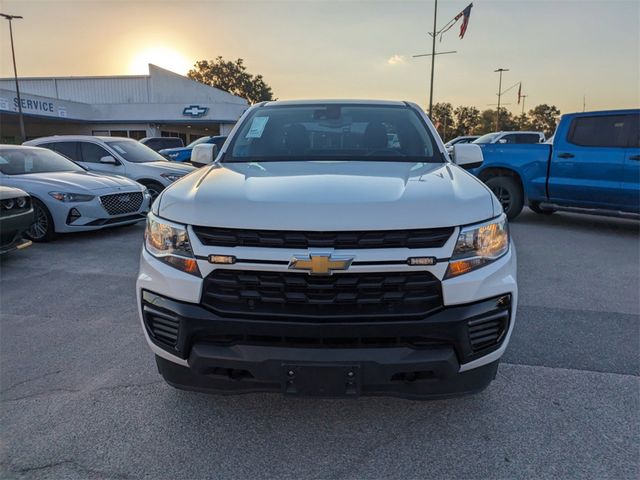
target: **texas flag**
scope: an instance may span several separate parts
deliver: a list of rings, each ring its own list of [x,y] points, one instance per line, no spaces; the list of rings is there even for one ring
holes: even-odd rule
[[[466,32],[468,26],[470,15],[471,10],[474,4],[470,3],[465,9],[456,16],[454,20],[456,21],[463,17],[463,21],[461,25],[459,37],[461,39],[463,38]]]

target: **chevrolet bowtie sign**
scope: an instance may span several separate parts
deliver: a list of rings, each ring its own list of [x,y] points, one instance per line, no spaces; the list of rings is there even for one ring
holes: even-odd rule
[[[207,114],[209,108],[196,105],[191,105],[189,106],[184,108],[182,112],[184,116],[195,117],[201,117]]]
[[[330,254],[311,254],[307,256],[294,256],[290,261],[288,267],[289,269],[306,271],[311,275],[331,275],[334,271],[347,270],[353,261],[353,257],[343,257],[333,256]]]

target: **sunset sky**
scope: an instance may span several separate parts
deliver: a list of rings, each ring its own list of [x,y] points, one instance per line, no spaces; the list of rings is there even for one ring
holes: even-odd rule
[[[227,59],[244,58],[251,73],[262,73],[278,98],[383,98],[412,100],[426,106],[428,92],[429,58],[413,59],[411,55],[430,52],[430,37],[426,34],[432,28],[433,1],[220,1],[68,1],[2,0],[0,11],[26,17],[13,23],[19,76],[61,76],[146,74],[148,61],[182,74],[198,59],[210,59],[220,55]],[[496,102],[498,77],[493,71],[500,66],[511,70],[504,75],[503,90],[521,80],[528,107],[541,103],[555,104],[564,112],[582,110],[584,94],[588,110],[638,107],[640,103],[640,1],[599,1],[475,0],[466,37],[458,40],[458,26],[449,31],[437,46],[440,51],[455,50],[459,53],[437,57],[434,100],[475,106],[483,110]],[[4,20],[0,25],[0,77],[12,76],[8,26]],[[438,22],[440,27],[469,4],[469,0],[440,0]],[[519,114],[515,89],[506,95],[507,108]]]

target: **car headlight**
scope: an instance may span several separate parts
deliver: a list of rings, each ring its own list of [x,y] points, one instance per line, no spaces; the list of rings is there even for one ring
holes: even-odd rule
[[[96,196],[84,194],[63,192],[54,191],[49,193],[49,195],[57,200],[64,202],[87,202],[93,200]]]
[[[185,174],[169,173],[164,173],[160,175],[162,176],[162,177],[171,182],[173,182],[183,177],[184,175]]]
[[[463,227],[460,232],[444,279],[455,277],[469,272],[484,266],[498,259],[507,253],[509,246],[509,231],[506,217],[503,213],[499,218],[482,224]]]
[[[199,269],[191,247],[187,231],[185,226],[172,223],[148,213],[145,234],[145,248],[150,254],[159,260],[177,269],[196,276],[200,276]]]

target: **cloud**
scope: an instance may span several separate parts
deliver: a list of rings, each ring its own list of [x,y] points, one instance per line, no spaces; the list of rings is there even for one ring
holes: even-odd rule
[[[392,55],[386,62],[390,65],[397,65],[406,63],[406,61],[405,56],[397,54]]]

